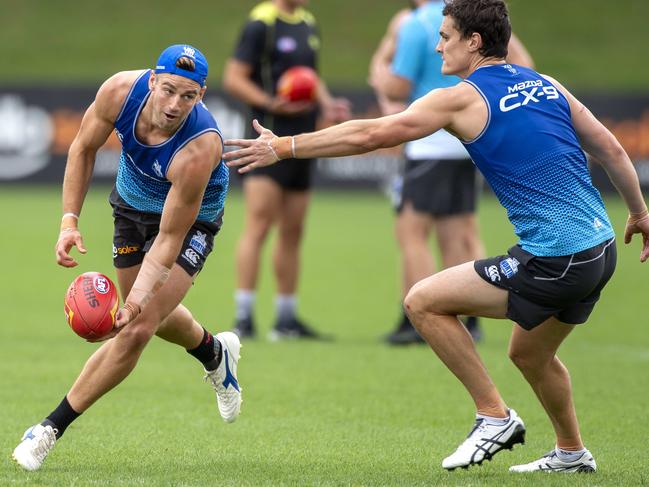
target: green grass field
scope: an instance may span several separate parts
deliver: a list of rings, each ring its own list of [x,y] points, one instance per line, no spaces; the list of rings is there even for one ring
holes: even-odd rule
[[[591,476],[513,476],[506,471],[509,465],[533,460],[554,446],[550,425],[527,385],[506,356],[510,322],[487,321],[480,351],[508,403],[522,415],[528,428],[527,445],[499,454],[491,464],[447,474],[439,463],[468,433],[474,415],[471,402],[461,386],[427,348],[391,349],[377,339],[392,327],[398,311],[398,273],[396,247],[392,235],[393,216],[386,200],[378,194],[320,193],[314,198],[306,237],[300,310],[316,326],[338,336],[335,343],[270,343],[262,339],[245,343],[240,369],[245,401],[239,421],[227,426],[219,417],[211,388],[201,381],[201,366],[183,351],[157,339],[151,343],[134,373],[72,425],[39,472],[22,472],[9,458],[24,429],[40,419],[58,403],[95,347],[76,337],[65,323],[62,304],[65,287],[80,271],[99,270],[115,277],[111,265],[111,229],[107,187],[98,186],[89,193],[81,224],[89,252],[75,271],[56,267],[53,251],[60,211],[59,191],[49,187],[4,187],[0,193],[3,221],[0,340],[0,485],[58,486],[120,485],[163,486],[252,485],[517,485],[648,485],[649,475],[646,458],[649,430],[646,420],[649,350],[644,304],[649,267],[638,264],[639,242],[628,248],[620,243],[618,269],[587,326],[580,327],[569,339],[559,354],[571,370],[585,443],[596,456],[600,471]],[[198,319],[213,331],[230,327],[233,315],[233,248],[241,226],[242,206],[238,192],[229,198],[225,225],[207,267],[185,300]],[[481,226],[489,254],[499,253],[514,242],[513,233],[496,201],[487,197],[481,205]],[[258,321],[265,332],[271,326],[273,288],[267,259],[259,297]],[[626,216],[620,201],[609,200],[609,209],[619,234]]]

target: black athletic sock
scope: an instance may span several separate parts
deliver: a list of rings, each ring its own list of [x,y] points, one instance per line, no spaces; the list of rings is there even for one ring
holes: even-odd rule
[[[68,401],[66,396],[52,413],[51,412],[41,424],[45,426],[49,425],[56,430],[56,438],[58,439],[62,436],[69,425],[81,415],[73,409]]]
[[[186,351],[197,359],[203,364],[205,369],[209,371],[216,369],[220,363],[222,358],[222,348],[220,342],[214,338],[215,337],[206,330],[204,329],[204,334],[200,344],[196,348]]]
[[[399,331],[406,331],[411,329],[415,329],[411,322],[405,311],[402,311],[402,319],[399,327]]]

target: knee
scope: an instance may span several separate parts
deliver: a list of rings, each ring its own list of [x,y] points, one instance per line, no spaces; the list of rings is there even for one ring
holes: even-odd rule
[[[421,317],[433,311],[433,304],[427,299],[420,283],[416,283],[408,292],[404,300],[404,309],[407,315],[413,324],[421,321]]]
[[[117,335],[122,345],[130,352],[137,352],[142,350],[147,344],[154,334],[156,328],[153,324],[143,320],[136,320],[135,322],[128,325]]]
[[[541,370],[544,364],[538,357],[536,357],[532,351],[515,348],[509,348],[508,355],[510,359],[523,374],[528,375]]]
[[[291,222],[287,222],[282,224],[279,229],[279,240],[285,245],[298,245],[300,241],[303,234],[304,226],[303,221],[293,221]]]

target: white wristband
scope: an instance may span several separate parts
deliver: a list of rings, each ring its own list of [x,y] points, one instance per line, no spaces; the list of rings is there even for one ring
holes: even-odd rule
[[[72,212],[68,212],[63,214],[61,219],[63,220],[64,219],[67,217],[72,217],[76,219],[78,221],[80,216]]]
[[[295,145],[296,147],[295,140],[295,136],[291,136],[291,149],[292,157],[295,158],[296,158],[296,150]]]

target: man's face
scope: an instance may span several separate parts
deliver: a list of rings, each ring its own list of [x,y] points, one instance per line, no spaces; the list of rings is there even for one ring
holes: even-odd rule
[[[455,24],[453,20],[450,16],[445,16],[440,27],[440,39],[436,47],[437,52],[439,52],[443,58],[442,73],[448,75],[457,74],[467,69],[470,61],[470,53],[468,49],[468,39],[463,39],[459,31],[455,28]]]
[[[193,108],[202,98],[205,88],[201,88],[198,83],[181,76],[166,73],[153,75],[149,82],[151,92],[150,99],[152,106],[152,122],[158,128],[167,132],[174,132],[182,124]]]

